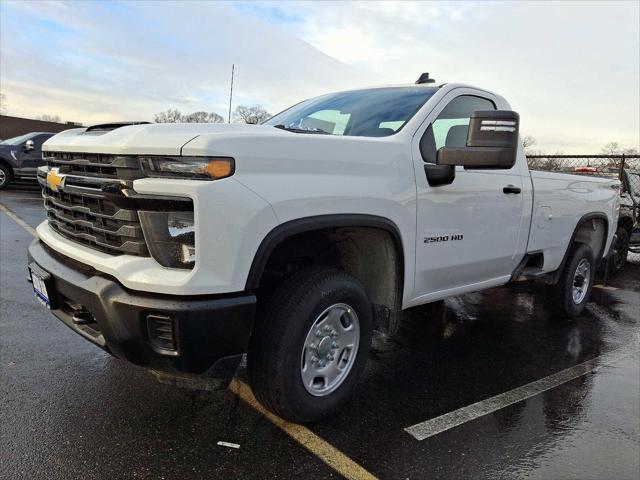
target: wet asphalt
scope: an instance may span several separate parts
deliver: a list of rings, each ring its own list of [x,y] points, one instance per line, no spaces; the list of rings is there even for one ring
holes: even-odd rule
[[[574,321],[559,320],[547,309],[543,287],[522,284],[449,299],[444,304],[410,310],[394,338],[377,338],[364,376],[345,411],[309,429],[379,478],[400,479],[453,478],[640,478],[640,355],[635,352],[597,370],[495,412],[418,442],[404,428],[486,399],[637,342],[640,329],[640,259],[607,283],[615,289],[595,289],[585,315]],[[5,214],[0,211],[0,479],[213,478],[341,478],[337,473],[229,391],[209,392],[184,390],[158,383],[150,373],[107,355],[66,328],[34,300],[26,276],[26,248],[33,238]],[[44,217],[41,198],[36,187],[23,186],[0,192],[0,201],[34,228]],[[240,450],[217,445],[218,441],[238,443]]]

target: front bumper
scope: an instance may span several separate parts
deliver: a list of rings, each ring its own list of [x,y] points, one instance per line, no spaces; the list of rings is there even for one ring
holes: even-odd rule
[[[56,253],[37,239],[29,246],[29,267],[47,279],[52,313],[71,329],[88,340],[114,355],[137,365],[154,370],[195,374],[207,373],[215,377],[228,377],[233,374],[246,348],[253,320],[256,298],[249,294],[178,296],[131,291],[113,279],[97,272],[90,267]]]

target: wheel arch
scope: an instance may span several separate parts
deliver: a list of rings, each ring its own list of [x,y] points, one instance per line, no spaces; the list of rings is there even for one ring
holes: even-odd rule
[[[588,245],[594,250],[595,259],[597,263],[603,259],[609,233],[609,219],[604,212],[593,212],[584,215],[580,218],[575,227],[560,265],[553,280],[556,281],[564,270],[569,257],[572,245],[576,243],[584,243]],[[585,237],[585,230],[589,230],[589,221],[594,225],[594,221],[601,222],[603,230],[601,237],[601,241],[598,243],[591,242],[592,238]],[[594,246],[598,247],[597,250],[593,248]]]
[[[11,163],[6,159],[2,157],[0,157],[0,165],[6,166],[10,171],[10,172],[13,176],[14,170],[14,169]]]
[[[402,299],[404,288],[405,258],[400,230],[395,223],[387,218],[368,214],[332,214],[316,216],[305,217],[289,221],[277,226],[266,235],[260,244],[253,259],[246,283],[245,289],[249,291],[258,289],[268,263],[278,246],[287,240],[301,234],[326,231],[332,229],[359,229],[363,228],[386,232],[392,241],[395,255],[395,276],[396,292],[394,304],[396,310],[401,309]]]

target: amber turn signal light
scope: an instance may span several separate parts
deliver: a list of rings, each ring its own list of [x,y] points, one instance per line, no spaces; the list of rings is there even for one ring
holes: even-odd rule
[[[216,158],[209,161],[206,167],[206,171],[209,176],[214,179],[219,179],[228,177],[234,174],[235,168],[234,160],[231,158]]]

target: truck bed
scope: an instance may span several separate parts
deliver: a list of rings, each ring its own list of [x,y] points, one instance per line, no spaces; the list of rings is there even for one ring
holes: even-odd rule
[[[540,252],[544,254],[544,272],[555,271],[561,264],[578,221],[587,214],[602,214],[608,219],[607,236],[604,252],[608,251],[615,229],[619,206],[619,180],[534,170],[530,172],[534,193],[530,234],[527,250],[528,253]]]

